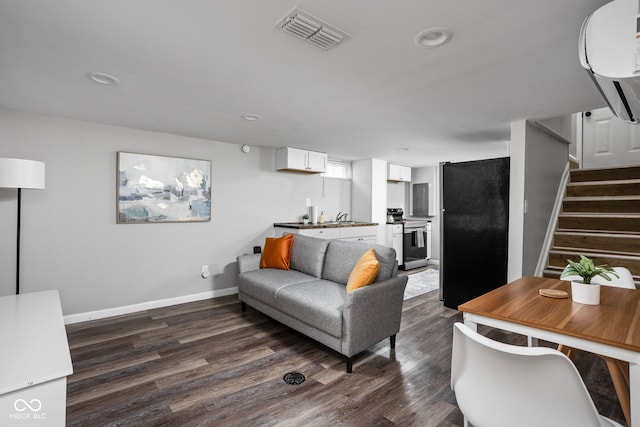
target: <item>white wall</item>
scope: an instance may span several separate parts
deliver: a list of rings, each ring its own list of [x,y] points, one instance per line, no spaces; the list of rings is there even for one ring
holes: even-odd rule
[[[563,172],[568,160],[569,144],[557,138],[524,120],[511,123],[510,184],[509,244],[508,280],[513,281],[525,275],[534,275],[536,266],[542,247]]]
[[[527,209],[524,214],[523,259],[522,275],[534,275],[543,244],[563,174],[568,161],[570,144],[554,136],[527,122],[526,131],[526,144],[525,197]]]
[[[582,113],[573,113],[546,119],[538,120],[537,123],[540,124],[566,140],[569,144],[568,146],[569,154],[579,160],[578,145],[578,141],[582,141],[581,129],[582,131]]]
[[[407,204],[408,189],[410,185],[409,183],[401,182],[387,182],[387,208],[402,208],[407,216],[408,214],[408,202]]]
[[[525,119],[511,123],[510,160],[510,181],[509,204],[509,219],[508,264],[507,280],[510,282],[522,277],[523,251],[524,217],[524,199],[525,175],[526,123]]]
[[[273,222],[296,221],[306,212],[305,198],[309,198],[328,214],[351,210],[351,181],[327,179],[323,196],[322,176],[278,172],[274,170],[274,149],[252,147],[250,154],[242,153],[239,145],[65,119],[0,109],[0,156],[38,160],[46,163],[46,187],[45,191],[23,190],[22,209],[21,289],[23,293],[59,288],[64,315],[87,312],[232,288],[236,286],[237,270],[235,256],[251,252],[253,245],[263,245],[265,236],[271,235]],[[212,160],[212,221],[207,223],[149,224],[116,224],[116,151],[124,151]],[[15,285],[16,190],[0,189],[0,295],[13,294]],[[211,272],[209,280],[200,278],[201,265],[208,265]]]

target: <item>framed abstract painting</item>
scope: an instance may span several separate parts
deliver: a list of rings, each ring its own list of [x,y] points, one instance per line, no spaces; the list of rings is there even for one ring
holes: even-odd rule
[[[121,224],[145,223],[204,222],[211,220],[211,161],[125,152],[117,152],[117,222]]]

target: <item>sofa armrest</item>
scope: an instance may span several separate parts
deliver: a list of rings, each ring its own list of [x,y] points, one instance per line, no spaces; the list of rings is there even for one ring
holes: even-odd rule
[[[404,276],[397,276],[392,278],[357,289],[347,294],[347,298],[343,311],[343,334],[342,353],[348,357],[352,356],[368,348],[372,345],[399,332],[401,319],[404,293],[408,278]]]
[[[261,254],[247,254],[243,255],[237,256],[237,260],[239,269],[239,273],[241,273],[254,270],[258,270],[259,268],[261,258]]]

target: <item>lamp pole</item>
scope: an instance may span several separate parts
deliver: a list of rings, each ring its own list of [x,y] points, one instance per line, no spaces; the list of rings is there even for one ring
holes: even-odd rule
[[[19,285],[20,281],[20,238],[21,216],[21,188],[17,188],[17,238],[16,261],[16,295],[20,293],[20,289]]]
[[[21,230],[21,189],[45,189],[45,164],[42,162],[30,160],[7,158],[0,158],[0,188],[13,188],[17,189],[17,215],[16,270],[16,294],[20,293],[20,252]]]

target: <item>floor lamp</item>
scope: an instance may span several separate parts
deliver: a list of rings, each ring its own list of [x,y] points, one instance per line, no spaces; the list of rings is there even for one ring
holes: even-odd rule
[[[37,161],[8,158],[0,158],[0,188],[17,188],[17,237],[16,260],[16,294],[19,294],[20,258],[20,237],[21,215],[21,189],[45,189],[45,163]]]

